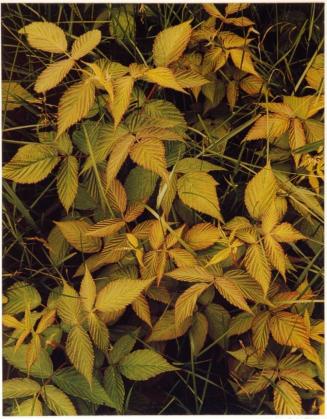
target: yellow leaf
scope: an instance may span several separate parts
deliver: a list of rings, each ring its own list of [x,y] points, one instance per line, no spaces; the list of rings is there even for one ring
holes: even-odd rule
[[[141,270],[142,278],[147,279],[151,278],[156,277],[157,281],[157,285],[159,285],[165,271],[167,259],[167,255],[165,251],[161,250],[158,251],[154,250],[146,253],[143,258],[143,267],[141,264]]]
[[[166,249],[169,249],[176,245],[180,240],[185,227],[185,225],[182,225],[182,226],[174,230],[173,230],[167,235],[166,240],[166,246],[165,244]],[[168,224],[163,223],[166,225]]]
[[[17,152],[14,156],[3,168],[3,177],[18,183],[33,184],[41,181],[47,177],[59,162],[60,158],[58,155],[58,151],[53,147],[48,145],[35,143],[36,144],[28,144],[19,148]]]
[[[56,310],[54,309],[46,309],[46,310],[42,316],[38,324],[36,331],[37,334],[40,334],[45,331],[48,327],[52,325],[56,319]]]
[[[159,85],[166,88],[170,88],[176,90],[176,91],[185,92],[183,88],[181,87],[177,81],[173,72],[169,68],[163,67],[155,67],[157,68],[147,70],[144,75],[144,79],[147,81],[158,84]]]
[[[165,238],[166,228],[162,220],[155,220],[152,225],[148,236],[149,242],[152,248],[152,249],[156,250],[160,248],[164,242]]]
[[[129,243],[132,247],[134,249],[135,249],[139,247],[139,243],[137,238],[134,234],[128,233],[126,233],[126,237]]]
[[[167,66],[173,62],[178,60],[182,55],[186,48],[191,37],[192,29],[189,21],[187,21],[175,26],[170,27],[160,32],[156,37],[153,46],[153,59],[156,66]]]
[[[193,172],[184,174],[178,181],[178,194],[183,203],[196,210],[202,212],[222,221],[219,204],[216,192],[216,186],[217,184],[213,177],[206,173],[202,172]]]
[[[100,221],[92,226],[89,227],[86,236],[99,237],[104,237],[113,235],[120,230],[121,230],[121,228],[125,226],[125,222],[122,220],[118,218],[112,218],[114,219],[109,219]]]
[[[75,63],[74,59],[69,58],[59,61],[55,62],[51,64],[44,70],[42,72],[38,77],[35,83],[34,90],[38,93],[44,93],[58,85],[65,77],[73,67]]]
[[[270,319],[270,327],[271,333],[273,337],[279,344],[284,345],[305,349],[310,347],[309,340],[308,332],[302,317],[296,314],[291,313],[283,311],[277,313]]]
[[[41,393],[42,397],[48,408],[52,411],[58,416],[77,416],[76,410],[73,404],[66,394],[62,391],[53,385],[43,385]],[[42,405],[37,409],[42,411]]]
[[[271,370],[264,370],[254,374],[244,385],[243,384],[241,390],[237,393],[240,395],[249,394],[249,395],[258,393],[264,390],[268,387],[274,382],[277,377],[277,373],[275,371]]]
[[[84,56],[90,52],[100,43],[101,39],[101,33],[99,30],[95,29],[87,32],[77,38],[74,42],[72,46],[71,53],[72,59],[77,60]]]
[[[170,173],[169,176],[168,185],[163,179],[160,185],[160,188],[159,193],[157,199],[157,207],[161,207],[163,211],[164,217],[168,218],[170,212],[175,198],[177,193],[177,177],[176,173]]]
[[[114,179],[109,186],[108,192],[108,196],[109,202],[114,211],[117,211],[121,213],[121,214],[125,213],[127,204],[127,197],[126,192],[122,184],[116,179]]]
[[[63,321],[65,323],[69,325],[75,325],[79,324],[82,320],[83,316],[80,297],[75,289],[69,285],[65,281],[62,293],[58,299],[57,304],[57,308],[59,316]]]
[[[175,322],[175,310],[166,310],[153,327],[151,335],[147,338],[147,342],[163,341],[175,339],[185,334],[192,322],[192,320],[190,317],[185,320],[184,323],[177,328]]]
[[[270,112],[278,114],[281,116],[289,118],[294,118],[295,116],[294,112],[290,106],[284,103],[272,103],[274,102],[268,103],[260,103],[260,106],[264,108]]]
[[[122,165],[126,159],[135,140],[134,136],[130,134],[127,134],[121,138],[120,137],[120,141],[115,144],[112,150],[108,161],[106,173],[106,183],[108,187],[114,179],[118,173]]]
[[[109,332],[107,327],[103,320],[102,320],[98,317],[96,313],[92,312],[91,311],[88,315],[88,319],[89,331],[91,337],[94,343],[99,349],[103,351],[107,351],[108,350],[109,340]]]
[[[259,77],[252,74],[246,77],[245,77],[240,80],[240,88],[250,95],[263,94],[268,94],[268,90],[264,81]]]
[[[248,305],[243,295],[241,290],[236,283],[232,279],[227,277],[219,276],[220,277],[215,277],[214,284],[220,294],[231,304],[247,312],[252,313],[252,311]]]
[[[222,31],[224,32],[220,32],[218,36],[224,47],[224,48],[228,49],[243,48],[248,45],[251,41],[250,37],[247,39],[239,36],[232,32],[228,31]],[[238,50],[242,52],[244,51],[242,50]]]
[[[319,391],[323,391],[323,388],[312,378],[303,372],[295,369],[289,369],[284,369],[280,370],[280,377],[285,380],[289,382],[291,384],[297,387],[307,390]]]
[[[133,202],[128,205],[126,212],[124,216],[124,220],[128,223],[136,220],[144,211],[144,204],[139,202]],[[137,227],[141,224],[139,224],[135,227]]]
[[[81,283],[80,290],[81,303],[85,311],[90,312],[92,311],[96,297],[96,285],[86,265],[85,269],[85,273],[83,279]]]
[[[259,354],[263,354],[265,351],[268,344],[269,337],[270,333],[269,328],[269,321],[271,316],[269,311],[259,312],[253,319],[252,326],[252,336],[253,346],[257,349]]]
[[[225,7],[225,11],[226,15],[234,14],[238,12],[242,11],[250,6],[250,3],[230,3]]]
[[[166,273],[166,275],[180,281],[193,282],[211,282],[214,280],[214,276],[206,270],[203,268],[199,266],[196,266],[192,267],[184,267],[176,269],[170,272]]]
[[[234,18],[225,18],[225,23],[232,24],[236,25],[234,26],[243,27],[250,26],[254,25],[254,22],[248,18],[244,16],[240,17]]]
[[[77,371],[78,371],[86,378],[91,386],[92,379],[94,360],[94,353],[92,344],[89,337],[87,333],[81,326],[76,325],[69,331],[65,347],[68,357]]]
[[[106,77],[104,73],[99,66],[95,63],[88,63],[89,67],[91,67],[95,75],[95,81],[98,82],[99,86],[98,85],[96,86],[106,90],[109,96],[109,102],[113,102],[114,98],[114,94],[113,85],[112,81],[110,77]]]
[[[26,352],[26,364],[28,373],[30,372],[31,368],[36,361],[39,357],[41,352],[41,343],[40,336],[37,334],[33,334],[31,342],[28,344]]]
[[[183,267],[188,267],[197,265],[197,261],[193,255],[184,249],[178,249],[173,249],[169,250],[169,255],[174,261],[174,262],[177,266],[178,267],[182,268]]]
[[[113,81],[113,85],[114,89],[114,99],[110,106],[110,111],[114,119],[114,127],[117,128],[123,116],[127,110],[129,105],[132,91],[134,84],[134,79],[130,76],[124,76],[120,78]]]
[[[60,201],[68,213],[70,207],[72,206],[77,194],[78,186],[78,161],[75,156],[69,155],[64,158],[61,163],[57,177],[57,189]]]
[[[58,136],[67,130],[71,126],[78,122],[83,118],[86,117],[94,102],[95,98],[95,90],[94,81],[91,79],[86,79],[76,83],[67,89],[61,98],[59,103],[58,116]]]
[[[302,413],[301,398],[292,385],[280,379],[274,389],[274,407],[277,414],[282,415],[301,415]]]
[[[282,217],[284,214],[284,209],[280,206],[284,204],[282,203],[284,202],[280,202],[280,197],[276,197],[276,198],[271,204],[266,213],[263,215],[261,220],[262,222],[261,229],[262,227],[262,233],[265,235],[271,233],[271,232],[276,226],[280,221]]]
[[[144,295],[140,294],[132,303],[131,306],[134,311],[139,318],[145,322],[148,326],[152,327],[151,317],[150,308],[148,303]]]
[[[175,305],[175,320],[177,329],[183,324],[188,317],[192,316],[197,300],[204,291],[208,288],[209,284],[205,283],[200,283],[193,285],[189,288],[181,295],[177,298]]]
[[[8,314],[4,314],[2,317],[2,322],[4,327],[18,329],[23,329],[24,327],[23,323],[12,316]]]
[[[146,288],[152,283],[153,279],[143,280],[122,279],[120,280],[116,280],[111,282],[107,285],[98,293],[95,306],[99,311],[107,312],[111,312],[120,310],[126,307],[130,304],[140,295],[142,291]]]
[[[303,147],[306,143],[305,131],[301,122],[299,119],[296,118],[291,121],[290,125],[289,138],[290,147],[292,151],[298,148]],[[301,158],[301,154],[295,154],[293,155],[295,162],[295,163],[297,167]]]
[[[298,240],[302,240],[307,238],[306,237],[292,226],[291,224],[284,222],[275,227],[271,233],[275,240],[279,242],[292,243]]]
[[[224,20],[224,16],[221,13],[216,7],[214,4],[210,3],[204,3],[202,5],[206,12],[212,16],[218,18],[222,20]]]
[[[200,87],[210,82],[199,73],[189,69],[177,69],[175,70],[174,71],[174,75],[177,82],[180,87],[184,89],[185,88],[189,88]]]
[[[212,71],[216,71],[218,70],[226,64],[229,54],[228,50],[224,50],[220,47],[219,47],[213,46],[215,47],[212,47],[205,53],[203,63],[203,70],[205,74],[210,72]]]
[[[13,110],[20,107],[25,101],[29,103],[36,103],[40,101],[35,98],[24,88],[20,84],[16,82],[10,81],[2,81],[2,107],[3,111],[8,111]]]
[[[324,54],[318,54],[315,58],[311,66],[308,70],[306,74],[306,81],[308,82],[309,86],[316,90],[318,90],[322,87],[323,89],[324,73]]]
[[[47,22],[34,22],[19,30],[18,33],[23,34],[27,36],[28,43],[34,48],[39,49],[43,51],[54,53],[65,53],[67,49],[67,42],[66,37],[62,29],[58,26],[53,23]]]
[[[157,139],[146,138],[138,142],[134,143],[130,151],[130,156],[134,162],[143,167],[158,174],[168,183],[169,181],[169,175],[166,168],[165,148],[162,142]]]
[[[246,207],[252,217],[256,219],[260,219],[269,209],[271,205],[275,198],[277,190],[277,182],[275,178],[274,174],[271,168],[270,163],[269,163],[259,171],[251,180],[248,184],[245,191],[245,197],[244,199]]]
[[[290,124],[289,119],[280,115],[274,114],[268,115],[270,116],[265,115],[261,116],[254,124],[245,137],[245,141],[255,140],[267,138],[268,139],[273,139],[279,137],[283,134],[288,130]]]
[[[191,229],[187,231],[184,238],[185,242],[189,244],[192,249],[196,250],[200,250],[205,249],[212,246],[220,237],[219,230],[213,225],[209,223],[201,223],[194,225]]]
[[[265,254],[262,248],[259,244],[251,244],[247,250],[244,260],[244,262],[246,269],[253,278],[260,284],[265,295],[267,294],[269,288],[271,276],[271,271]]]
[[[99,238],[88,236],[86,235],[91,225],[85,220],[73,220],[69,221],[54,222],[58,227],[65,238],[71,246],[80,251],[86,253],[93,253],[99,251],[101,247],[101,242]]]
[[[254,68],[251,56],[249,52],[242,49],[231,49],[230,52],[231,57],[234,64],[237,68],[247,73],[254,74],[252,75],[259,76]]]
[[[324,96],[321,95],[317,96],[311,95],[313,96],[305,96],[301,97],[291,96],[283,96],[283,101],[292,108],[296,116],[301,119],[307,119],[314,115],[319,111],[324,108]]]
[[[270,234],[267,234],[264,238],[264,246],[266,254],[268,257],[272,265],[280,272],[284,279],[286,279],[285,273],[286,269],[286,257],[282,247]]]
[[[223,249],[218,251],[209,261],[206,266],[214,265],[219,263],[225,260],[231,255],[232,249],[229,247]]]

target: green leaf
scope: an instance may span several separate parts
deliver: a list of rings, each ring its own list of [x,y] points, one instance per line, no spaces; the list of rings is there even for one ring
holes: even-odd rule
[[[206,317],[208,321],[208,333],[210,337],[213,341],[217,341],[218,345],[225,349],[228,347],[228,335],[227,333],[229,329],[230,320],[231,318],[229,312],[225,308],[220,305],[212,303],[206,307],[205,312]]]
[[[129,379],[137,381],[148,380],[148,379],[156,376],[161,373],[166,372],[175,371],[179,369],[171,365],[159,354],[151,350],[146,349],[135,351],[127,355],[120,361],[119,365],[119,369],[122,374]]]
[[[3,355],[5,359],[8,363],[22,372],[26,374],[27,372],[26,356],[28,345],[23,343],[15,352],[13,347],[3,347]],[[31,376],[39,378],[46,379],[52,375],[53,371],[53,367],[51,359],[49,355],[45,349],[41,349],[39,356],[31,367],[29,373]]]
[[[110,33],[113,37],[119,44],[121,43],[134,41],[135,37],[136,29],[136,25],[134,17],[134,11],[127,8],[134,5],[128,4],[124,5],[122,4],[117,7],[111,8],[111,15],[109,21],[109,27]]]
[[[113,404],[116,410],[121,413],[123,409],[125,396],[125,389],[123,380],[121,375],[117,367],[111,365],[105,370],[104,377],[104,387],[110,398],[113,402]]]
[[[105,312],[112,312],[123,309],[133,302],[140,294],[140,293],[152,283],[153,279],[143,280],[122,279],[111,282],[105,287],[100,291],[97,297],[95,307],[96,305],[97,310]]]
[[[198,312],[194,315],[192,327],[190,329],[189,333],[193,355],[196,356],[199,354],[205,343],[208,331],[208,321],[205,315],[200,312]]]
[[[49,409],[54,412],[58,416],[76,416],[77,414],[74,406],[71,401],[66,394],[56,387],[52,385],[45,385],[42,389],[42,397]]]
[[[155,188],[158,177],[158,175],[152,172],[141,167],[136,167],[131,170],[128,175],[126,179],[124,187],[126,191],[129,202],[132,202],[148,200],[153,193]]]
[[[55,147],[42,144],[35,143],[33,144],[28,144],[19,148],[19,149],[15,155],[3,168],[3,177],[18,183],[33,184],[41,181],[46,178],[60,161],[60,157],[58,157],[58,152]]]
[[[155,100],[146,101],[143,110],[145,114],[150,117],[153,125],[154,126],[162,128],[172,128],[179,129],[185,131],[186,127],[186,123],[183,115],[179,109],[172,103],[168,101],[155,99]]]
[[[92,344],[88,335],[86,331],[80,326],[76,325],[69,331],[66,343],[66,352],[70,360],[76,369],[83,375],[84,375],[91,386],[94,361],[94,353]]]
[[[125,335],[119,338],[110,352],[109,350],[109,362],[112,364],[118,364],[119,361],[125,356],[131,352],[136,342],[136,339],[137,331],[134,332],[130,334],[126,335]]]
[[[62,204],[66,210],[68,212],[74,201],[77,193],[78,185],[78,162],[75,156],[68,156],[62,161],[57,177],[57,187],[59,198]]]
[[[191,172],[184,175],[178,180],[177,185],[178,194],[182,202],[191,208],[209,215],[221,221],[222,221],[219,204],[216,191],[217,182],[209,174],[202,172]]]
[[[5,380],[3,383],[3,399],[19,398],[24,397],[31,396],[37,393],[41,388],[39,384],[35,381],[28,378],[12,378],[14,379]]]
[[[62,390],[66,393],[72,396],[77,397],[95,404],[105,405],[110,407],[114,407],[114,403],[99,382],[94,376],[92,379],[91,386],[84,376],[78,372],[73,368],[64,368],[56,371],[52,377],[52,381]]]
[[[30,311],[37,307],[41,304],[41,297],[38,291],[32,286],[28,283],[24,281],[18,281],[11,285],[6,292],[6,297],[8,298],[8,302],[3,306],[3,314],[17,314],[24,311],[29,304]]]

